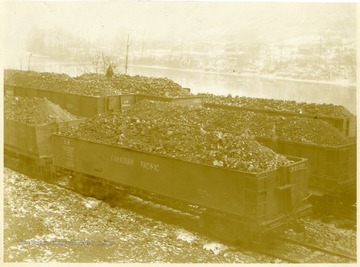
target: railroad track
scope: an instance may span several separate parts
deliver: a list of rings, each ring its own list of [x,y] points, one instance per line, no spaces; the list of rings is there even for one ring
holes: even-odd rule
[[[151,199],[141,199],[141,201],[137,200],[138,196],[135,195],[128,197],[121,203],[116,203],[120,206],[126,209],[130,209],[136,212],[149,217],[169,223],[181,224],[186,230],[199,232],[197,221],[197,214],[193,214],[189,213],[176,211],[169,207],[166,207],[158,203],[151,201]],[[299,256],[305,255],[304,250],[298,249],[299,253],[296,254],[298,258],[294,257],[293,255],[284,253],[282,249],[276,249],[278,246],[279,248],[286,243],[299,247],[304,248],[309,252],[320,252],[326,255],[334,256],[346,260],[344,261],[334,261],[337,262],[356,262],[356,255],[352,255],[348,253],[328,250],[309,244],[304,244],[294,240],[283,237],[275,240],[275,245],[272,249],[251,247],[245,248],[275,259],[278,259],[286,263],[304,263],[309,262],[299,258]],[[57,180],[57,182],[42,179],[31,174],[30,177],[54,184],[62,188],[80,193],[78,190],[62,179]],[[274,247],[276,251],[272,251]],[[294,252],[297,249],[293,249]]]
[[[280,253],[275,253],[270,251],[265,248],[253,248],[253,251],[258,252],[256,253],[262,254],[275,259],[278,259],[284,262],[285,263],[303,263],[303,262],[283,255],[278,254]]]
[[[277,239],[280,241],[296,245],[310,250],[316,252],[320,252],[324,254],[325,255],[336,256],[334,257],[342,258],[348,261],[352,262],[356,262],[357,260],[357,256],[350,253],[341,251],[337,251],[326,249],[313,245],[299,242],[299,241],[294,240],[282,237]],[[313,258],[309,259],[312,260],[312,259]]]

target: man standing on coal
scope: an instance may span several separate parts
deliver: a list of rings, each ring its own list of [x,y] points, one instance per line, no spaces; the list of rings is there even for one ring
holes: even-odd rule
[[[107,78],[112,78],[114,75],[114,73],[111,65],[109,65],[109,67],[107,69],[106,74],[105,74]]]

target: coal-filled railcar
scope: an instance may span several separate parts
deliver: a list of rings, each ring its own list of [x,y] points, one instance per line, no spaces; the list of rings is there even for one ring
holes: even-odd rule
[[[342,205],[350,205],[356,202],[356,143],[352,143],[338,146],[329,146],[310,144],[299,142],[295,142],[283,140],[278,140],[275,142],[270,138],[257,137],[257,140],[264,145],[272,149],[278,153],[307,158],[309,161],[309,191],[312,195],[313,204],[315,208],[326,209],[330,209],[326,212],[330,212],[337,205],[340,209]]]
[[[351,115],[347,116],[328,116],[319,114],[315,112],[311,114],[309,113],[302,113],[286,111],[282,111],[270,109],[266,109],[261,107],[256,108],[241,106],[235,106],[223,104],[218,104],[206,102],[204,104],[205,107],[214,108],[219,108],[227,110],[240,110],[258,112],[269,115],[286,116],[284,117],[292,116],[305,117],[319,119],[326,121],[332,125],[345,135],[352,137],[356,136],[356,116]]]
[[[290,165],[269,171],[258,173],[243,172],[156,155],[111,145],[97,143],[56,134],[53,135],[54,165],[61,168],[85,175],[92,179],[99,178],[119,184],[132,187],[169,198],[204,207],[206,211],[202,216],[200,221],[207,230],[231,241],[247,241],[260,242],[280,228],[295,217],[304,215],[310,211],[310,206],[307,202],[307,160],[302,158],[288,157],[294,162]]]
[[[50,101],[60,106],[64,109],[75,115],[83,117],[91,117],[100,114],[104,114],[123,111],[127,109],[136,102],[136,98],[134,94],[126,94],[106,96],[93,96],[70,93],[33,88],[16,86],[5,84],[4,89],[6,95],[26,97],[33,97],[46,98]]]
[[[26,169],[30,171],[34,169],[39,172],[48,174],[51,168],[53,152],[51,138],[52,133],[57,132],[61,132],[84,121],[84,119],[78,119],[66,121],[46,123],[38,125],[29,125],[19,121],[8,119],[4,119],[4,137],[5,163],[15,168]]]
[[[170,97],[158,96],[143,94],[137,94],[136,97],[136,102],[140,102],[140,101],[145,99],[148,100],[156,101],[169,102],[182,105],[195,106],[202,106],[206,98],[205,96],[196,96],[176,97]]]

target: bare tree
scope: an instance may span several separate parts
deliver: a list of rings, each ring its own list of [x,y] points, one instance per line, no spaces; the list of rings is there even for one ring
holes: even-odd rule
[[[21,71],[23,69],[24,57],[23,55],[20,55],[18,58],[20,69]]]
[[[28,70],[30,70],[30,65],[32,53],[30,53],[28,59]]]
[[[98,75],[100,66],[101,61],[100,56],[99,54],[94,54],[96,55],[92,56],[92,60],[91,62],[94,68],[95,68],[95,71]]]

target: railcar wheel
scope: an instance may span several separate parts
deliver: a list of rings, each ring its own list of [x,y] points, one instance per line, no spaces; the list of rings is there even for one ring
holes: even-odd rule
[[[115,207],[118,203],[120,203],[127,194],[126,192],[118,190],[119,189],[113,188],[112,189],[108,195],[106,201],[111,207]]]
[[[107,199],[109,197],[110,191],[109,187],[107,185],[100,182],[91,182],[89,192],[90,196],[91,196],[98,199],[103,200]]]
[[[86,196],[89,196],[90,194],[90,189],[89,184],[86,178],[81,174],[76,173],[72,178],[70,184],[77,192]]]
[[[205,214],[200,217],[198,224],[201,231],[214,237],[229,242],[233,243],[237,243],[241,241],[239,240],[238,239],[238,233],[239,227],[236,223],[235,221],[218,216],[210,214]]]

